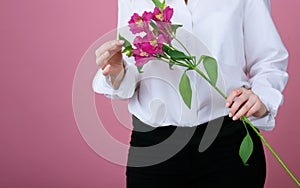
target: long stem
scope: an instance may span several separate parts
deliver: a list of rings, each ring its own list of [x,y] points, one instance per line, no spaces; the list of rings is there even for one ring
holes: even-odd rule
[[[286,166],[284,163],[277,154],[268,143],[265,139],[257,130],[254,126],[249,119],[244,116],[241,117],[250,125],[250,126],[260,138],[264,144],[269,150],[278,161],[281,165],[286,171],[297,185],[299,187],[300,187],[300,183],[299,182],[296,178]]]
[[[204,78],[214,89],[216,89],[217,92],[225,99],[227,99],[227,97],[219,88],[212,84],[212,83],[206,76],[203,72],[196,67],[194,67],[193,70],[194,70]]]
[[[261,134],[257,130],[248,118],[243,115],[242,118],[245,122],[247,122],[250,126],[255,132],[257,134],[264,144],[278,161],[285,170],[296,184],[297,184],[298,187],[300,187],[300,183],[299,182],[296,178],[287,167],[277,154],[268,143]],[[208,81],[211,86],[216,89],[217,92],[225,99],[227,98],[225,94],[217,87],[211,83],[211,81],[207,78],[203,72],[196,67],[194,67],[194,70],[200,75],[207,81]]]

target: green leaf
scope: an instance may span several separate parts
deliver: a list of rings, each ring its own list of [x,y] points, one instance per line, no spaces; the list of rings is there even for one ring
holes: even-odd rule
[[[172,26],[172,30],[175,35],[177,30],[177,29],[183,26],[184,25],[173,24]]]
[[[177,60],[182,60],[187,59],[191,60],[194,58],[186,55],[182,52],[177,50],[170,49],[166,52],[172,59]]]
[[[132,47],[131,43],[126,39],[122,36],[121,35],[120,33],[118,38],[120,39],[118,40],[123,40],[124,42],[123,47],[126,48],[130,46],[131,47]]]
[[[197,63],[197,66],[203,61],[206,56],[204,55],[202,55],[199,59]]]
[[[244,138],[240,146],[239,153],[240,157],[242,160],[245,166],[248,166],[247,162],[251,155],[253,151],[253,142],[251,137],[248,132],[247,130],[247,134]]]
[[[247,133],[242,142],[240,146],[239,154],[241,159],[242,160],[244,165],[247,166],[248,166],[247,162],[251,155],[253,151],[253,142],[248,130],[247,125],[247,119],[242,118],[242,122],[245,128],[246,132]]]
[[[168,53],[169,54],[171,58],[175,59],[176,60],[185,59],[189,58],[182,52],[177,50],[169,50]]]
[[[209,56],[203,56],[203,61],[204,67],[213,86],[216,86],[217,78],[218,78],[218,74],[217,61],[213,58]]]
[[[179,87],[180,93],[184,102],[187,106],[190,110],[191,108],[192,93],[191,84],[190,86],[190,81],[186,73],[186,71],[185,71],[182,76],[181,79]]]
[[[164,52],[168,53],[169,49],[170,50],[172,49],[167,45],[165,44],[164,43],[162,48]]]
[[[156,7],[157,7],[161,10],[165,9],[163,8],[165,7],[163,7],[165,2],[163,3],[160,2],[160,0],[152,0],[152,1]]]
[[[133,56],[133,52],[131,51],[133,51],[132,47],[128,47],[126,48],[121,52],[123,53],[128,57],[132,57]]]
[[[162,6],[162,10],[164,10],[166,7],[166,2],[167,1],[163,0]]]
[[[119,40],[123,40],[124,42],[123,47],[125,48],[122,50],[123,51],[121,52],[126,54],[126,56],[130,57],[134,54],[132,52],[133,48],[130,42],[122,36],[119,34]]]

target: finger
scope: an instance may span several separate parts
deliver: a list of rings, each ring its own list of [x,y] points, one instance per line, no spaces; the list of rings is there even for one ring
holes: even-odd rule
[[[109,51],[106,51],[106,52],[101,55],[101,56],[96,59],[96,64],[102,68],[103,69],[105,64],[107,64],[107,62],[108,62],[110,58],[110,54]]]
[[[109,41],[103,44],[97,49],[96,49],[95,53],[96,57],[98,57],[102,55],[105,51],[107,51],[112,44],[113,41]]]
[[[115,78],[118,78],[123,76],[123,74],[122,70],[119,69],[109,64],[106,65],[102,72],[102,73],[104,76],[108,76],[109,75]]]
[[[253,95],[255,96],[253,97],[256,102],[255,107],[255,108],[249,110],[251,111],[247,114],[245,115],[248,117],[250,116],[259,117],[263,116],[267,111],[266,107],[265,106],[261,101],[257,95]]]
[[[101,56],[96,59],[96,64],[100,66],[102,68],[106,66],[106,64],[110,63],[111,64],[115,63],[120,64],[122,63],[121,59],[122,59],[121,49],[122,47],[118,48],[120,49],[117,48],[111,51],[107,51],[102,54]]]
[[[106,76],[110,74],[111,65],[109,64],[103,68],[102,73],[105,77]]]
[[[122,48],[123,47],[118,45],[114,45],[110,47],[106,47],[100,50],[100,55],[98,56],[97,57],[96,61],[99,62],[100,60],[104,60],[100,58],[104,58],[104,57],[109,59],[117,53],[121,52]],[[106,51],[102,51],[105,49],[106,49]],[[108,55],[110,56],[105,56]],[[107,54],[108,53],[110,54]]]
[[[95,52],[96,56],[98,57],[102,55],[104,52],[105,54],[105,51],[113,50],[115,48],[122,47],[122,46],[124,43],[124,41],[120,40],[111,40],[113,41],[109,41],[100,46]]]
[[[112,51],[116,49],[120,49],[124,43],[124,41],[120,40],[111,40],[113,41],[109,41],[100,46],[95,52],[97,58],[98,57],[100,56],[107,51]]]
[[[248,101],[249,97],[249,95],[248,94],[244,92],[243,94],[242,94],[238,97],[237,98],[232,104],[231,108],[230,109],[229,117],[233,117],[236,113],[239,108],[240,110],[240,108],[244,103]]]
[[[232,104],[235,98],[241,95],[242,93],[242,89],[240,88],[236,89],[234,89],[229,95],[226,100],[226,107],[229,108]]]
[[[261,107],[260,103],[258,102],[256,102],[248,111],[245,116],[248,118],[249,117],[256,113]]]
[[[248,101],[241,106],[241,107],[236,113],[233,117],[233,119],[234,121],[241,118],[244,115],[248,113],[251,108],[255,105],[256,101],[252,98],[250,97]]]

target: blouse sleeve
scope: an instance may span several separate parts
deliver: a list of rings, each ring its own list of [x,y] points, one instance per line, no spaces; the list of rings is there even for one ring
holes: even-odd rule
[[[127,99],[131,98],[134,94],[139,78],[137,69],[134,64],[134,63],[124,56],[123,57],[123,61],[125,69],[125,74],[123,79],[118,89],[114,89],[109,79],[109,76],[104,76],[102,73],[102,69],[100,68],[97,72],[93,80],[92,86],[95,93],[103,94],[107,97],[113,99]],[[118,33],[120,30],[120,28],[124,28],[127,24],[132,12],[131,0],[118,0]]]
[[[275,125],[275,117],[279,107],[283,102],[283,97],[282,92],[286,85],[288,79],[288,75],[286,71],[288,62],[288,53],[282,42],[275,26],[272,20],[268,5],[269,5],[269,0],[245,0],[244,23],[243,27],[244,31],[244,41],[245,55],[247,67],[247,71],[249,74],[252,91],[260,98],[267,108],[268,114],[261,118],[250,117],[250,119],[255,126],[263,130],[269,131],[273,129]]]

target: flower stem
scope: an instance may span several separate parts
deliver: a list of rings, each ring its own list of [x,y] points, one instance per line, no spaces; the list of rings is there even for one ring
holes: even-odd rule
[[[257,130],[254,126],[249,119],[244,116],[242,116],[243,120],[247,122],[250,126],[260,138],[264,144],[269,150],[278,161],[285,170],[297,185],[299,187],[300,187],[300,183],[299,182],[296,178],[286,166],[284,163],[277,154],[268,143],[265,139]]]
[[[299,182],[296,178],[287,167],[277,154],[268,143],[259,131],[258,131],[247,117],[243,115],[242,118],[255,132],[264,144],[278,161],[285,170],[296,184],[297,184],[298,187],[300,187],[300,183]],[[196,67],[194,67],[193,70],[194,70],[207,81],[212,87],[216,89],[216,90],[222,97],[226,99],[227,98],[225,94],[217,87],[211,83],[211,82],[206,76],[203,72]]]
[[[227,97],[219,88],[212,84],[212,83],[201,70],[196,67],[194,67],[193,70],[194,70],[206,80],[219,94],[225,99],[227,99]]]

